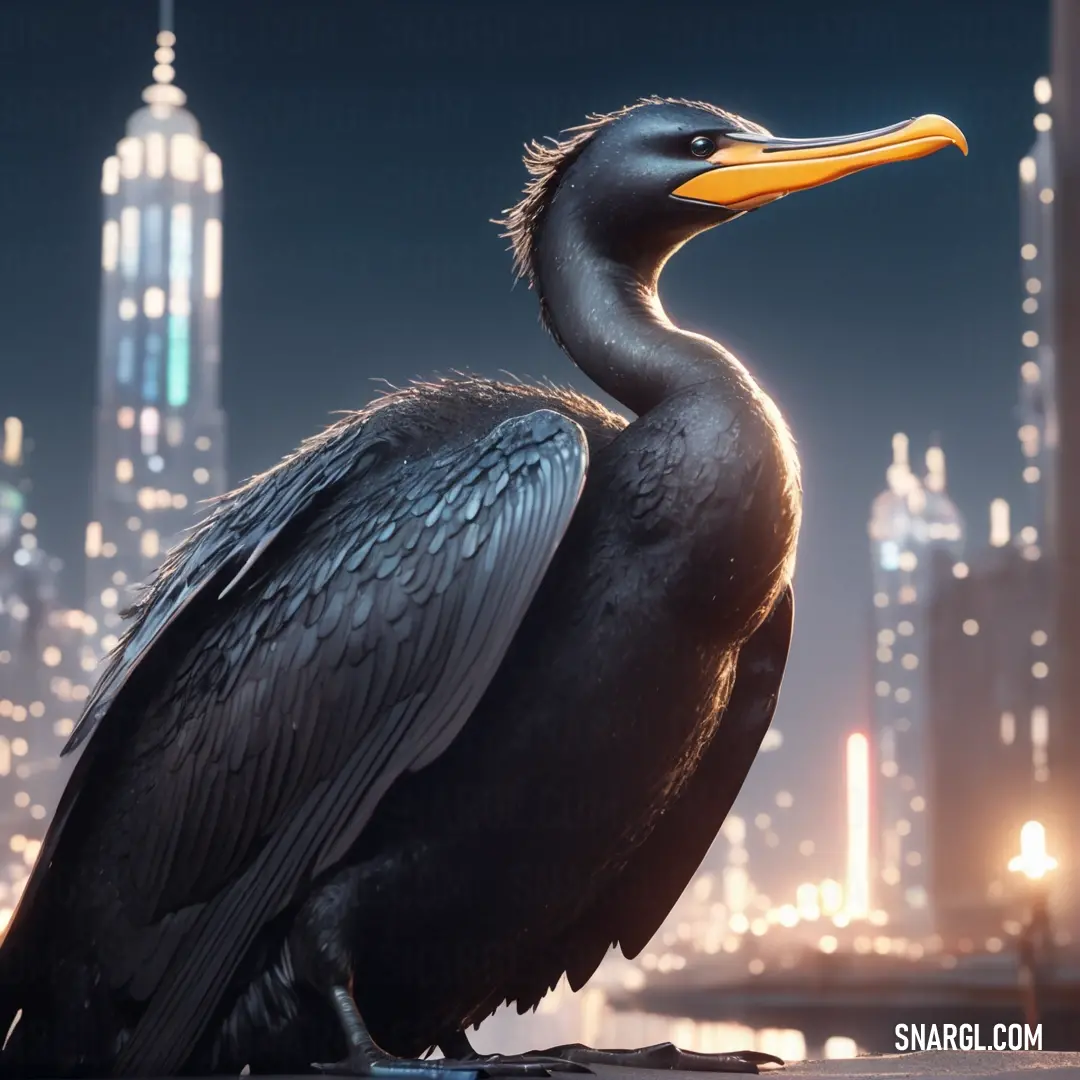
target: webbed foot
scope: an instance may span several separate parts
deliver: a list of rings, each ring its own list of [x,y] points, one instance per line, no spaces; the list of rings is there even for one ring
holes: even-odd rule
[[[597,1049],[578,1044],[559,1046],[537,1053],[538,1057],[564,1059],[581,1064],[596,1064],[622,1066],[646,1069],[716,1072],[758,1073],[758,1066],[766,1064],[785,1065],[783,1060],[770,1054],[754,1051],[727,1053],[702,1053],[682,1050],[668,1041],[634,1050],[616,1049]]]

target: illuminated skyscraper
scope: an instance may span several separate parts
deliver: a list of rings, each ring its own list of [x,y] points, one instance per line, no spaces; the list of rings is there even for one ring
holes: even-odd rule
[[[220,360],[219,305],[222,281],[222,164],[202,140],[197,120],[185,107],[186,95],[173,84],[174,37],[168,1],[162,3],[162,28],[157,37],[152,85],[143,91],[144,106],[131,116],[115,154],[104,161],[101,184],[104,200],[98,401],[91,521],[86,532],[88,611],[99,627],[93,648],[99,653],[114,645],[122,610],[131,597],[130,588],[150,577],[161,556],[193,522],[198,503],[224,490],[225,420],[219,404]]]
[[[875,499],[869,523],[874,579],[874,741],[876,756],[872,786],[876,793],[876,877],[872,884],[872,906],[886,910],[894,923],[910,932],[929,929],[931,917],[927,880],[932,832],[928,822],[929,744],[928,740],[927,617],[931,596],[935,553],[941,551],[954,562],[958,577],[967,570],[960,561],[964,523],[947,493],[944,455],[940,447],[931,447],[926,454],[927,473],[921,480],[910,468],[907,436],[898,433],[893,439],[894,460],[887,473],[889,487]]]
[[[1056,400],[1054,230],[1054,149],[1049,114],[1043,111],[1051,98],[1050,82],[1045,76],[1035,83],[1035,97],[1040,109],[1035,118],[1036,140],[1030,151],[1020,162],[1021,258],[1025,323],[1021,342],[1023,350],[1020,372],[1019,435],[1023,457],[1023,478],[1032,494],[1023,524],[1035,530],[1035,542],[1051,553],[1055,529],[1055,491],[1059,434]]]

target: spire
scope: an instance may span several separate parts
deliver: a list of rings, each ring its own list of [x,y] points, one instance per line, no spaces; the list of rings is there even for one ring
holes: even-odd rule
[[[176,36],[173,30],[173,0],[159,0],[159,31],[156,37],[156,47],[154,55],[155,65],[152,72],[154,83],[143,91],[142,98],[147,104],[181,107],[186,103],[186,95],[173,82],[175,75],[174,65]]]

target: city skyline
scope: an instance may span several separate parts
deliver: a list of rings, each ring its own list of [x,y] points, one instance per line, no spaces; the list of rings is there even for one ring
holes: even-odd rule
[[[730,343],[776,393],[800,440],[807,474],[807,523],[800,563],[800,614],[792,660],[777,719],[785,751],[761,758],[750,775],[747,797],[765,803],[787,786],[787,754],[810,763],[795,794],[804,833],[826,838],[810,861],[842,865],[842,799],[835,795],[844,733],[864,718],[865,502],[877,488],[879,447],[901,427],[921,445],[935,428],[943,433],[958,500],[976,523],[1013,461],[1015,357],[1022,319],[1015,299],[1016,161],[1030,141],[1030,86],[1045,66],[1045,19],[1014,6],[977,18],[978,5],[921,6],[938,31],[933,50],[912,29],[912,8],[871,18],[852,4],[823,4],[818,22],[802,19],[794,5],[771,4],[780,22],[700,15],[733,46],[718,69],[693,63],[685,42],[658,37],[645,9],[620,8],[619,49],[635,59],[633,79],[600,61],[601,18],[575,11],[581,44],[557,43],[542,26],[535,32],[550,50],[578,48],[599,66],[541,87],[507,78],[511,44],[533,41],[513,19],[495,25],[478,4],[449,26],[422,4],[404,5],[361,30],[353,6],[324,4],[270,18],[243,1],[225,10],[193,0],[180,13],[198,45],[183,69],[213,141],[230,163],[229,295],[225,310],[225,399],[235,426],[229,474],[238,479],[266,467],[339,408],[359,405],[375,391],[374,382],[460,367],[547,375],[588,388],[535,327],[534,299],[523,289],[508,293],[508,264],[488,219],[512,200],[523,179],[517,148],[521,142],[653,89],[711,98],[793,135],[868,128],[917,111],[941,111],[956,118],[972,140],[973,159],[950,170],[940,162],[863,177],[756,214],[689,249],[664,279],[664,294],[674,317]],[[8,13],[10,36],[38,42],[95,103],[75,107],[86,135],[53,138],[46,150],[67,154],[62,196],[52,189],[48,227],[96,257],[101,234],[60,206],[75,197],[85,213],[101,153],[114,142],[116,117],[128,111],[155,21],[149,4],[141,25],[105,1],[94,14],[71,8],[70,22],[35,23],[30,5]],[[69,528],[86,486],[72,466],[86,450],[90,383],[47,336],[27,340],[16,317],[10,350],[30,350],[55,373],[42,383],[22,364],[11,381],[12,411],[27,415],[38,437],[43,536],[67,561],[65,595],[77,597],[83,518]],[[440,167],[454,181],[432,186],[413,156],[411,132],[439,129]],[[899,39],[905,59],[869,74],[855,62],[865,45]],[[392,66],[411,56],[425,57],[426,77],[405,85]],[[87,67],[77,54],[96,26],[106,60]],[[475,81],[459,81],[440,56],[485,58],[465,65]],[[339,42],[361,42],[369,63],[357,69]],[[837,63],[805,67],[805,42]],[[65,268],[64,295],[88,294]],[[974,96],[969,85],[989,71],[995,79]],[[875,93],[856,99],[850,92],[869,81]],[[31,281],[39,247],[27,247]],[[78,281],[93,278],[84,257]],[[72,396],[56,400],[58,379]],[[31,295],[16,310],[35,310]]]

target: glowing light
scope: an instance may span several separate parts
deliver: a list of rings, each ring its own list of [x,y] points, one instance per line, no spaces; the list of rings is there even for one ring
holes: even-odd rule
[[[1049,671],[1048,666],[1044,661],[1038,661],[1032,665],[1031,671],[1034,678],[1039,679],[1043,679],[1047,677]]]
[[[1036,630],[1031,635],[1030,640],[1032,644],[1037,647],[1044,646],[1048,640],[1048,636],[1046,632],[1042,630]]]
[[[153,558],[159,554],[160,546],[159,534],[154,530],[147,530],[142,535],[140,539],[140,551],[143,556],[149,558]]]
[[[119,191],[120,171],[120,162],[116,156],[109,156],[103,163],[102,169],[101,190],[104,195],[114,195]]]
[[[1040,280],[1036,277],[1034,277],[1027,279],[1025,286],[1028,292],[1033,295],[1037,294],[1041,291],[1042,285]]]
[[[4,419],[3,432],[3,442],[0,457],[4,464],[15,466],[20,465],[22,461],[23,441],[23,424],[19,418],[12,416]]]
[[[1034,260],[1037,256],[1038,250],[1035,244],[1031,243],[1024,243],[1020,250],[1021,258],[1026,261]]]
[[[138,207],[132,206],[126,206],[120,212],[120,265],[123,276],[129,280],[137,275],[139,260],[140,230],[140,212]]]
[[[1042,112],[1035,115],[1033,122],[1035,129],[1040,132],[1046,132],[1050,130],[1052,126],[1052,118],[1049,113]]]
[[[969,573],[969,568],[967,564],[963,562],[957,562],[952,569],[953,576],[958,579],[963,579],[967,577]]]
[[[114,271],[118,263],[120,234],[118,222],[110,219],[104,222],[102,233],[102,269],[106,271]]]
[[[789,808],[793,805],[794,799],[790,792],[786,791],[779,791],[775,797],[775,803],[780,808]]]
[[[182,181],[193,182],[199,180],[201,150],[202,146],[198,139],[188,133],[180,133],[172,136],[170,142],[170,168],[172,176],[176,179]]]
[[[115,473],[117,481],[121,483],[128,483],[133,479],[134,471],[132,460],[125,458],[121,458],[116,461]]]
[[[819,940],[818,947],[821,952],[828,954],[834,953],[837,949],[838,945],[838,941],[836,937],[832,935],[825,935]]]
[[[1040,370],[1037,364],[1033,361],[1025,361],[1021,366],[1020,372],[1024,383],[1033,384],[1039,381],[1040,375]]]
[[[1022,335],[1022,343],[1025,347],[1032,348],[1038,346],[1040,340],[1038,333],[1032,330],[1027,330]]]
[[[117,416],[117,425],[122,429],[130,429],[134,427],[135,419],[135,414],[134,409],[129,406],[123,406],[118,409]]]
[[[209,193],[215,193],[222,190],[223,184],[222,163],[220,158],[216,153],[208,152],[204,158],[203,165],[205,190]]]
[[[843,889],[839,882],[831,879],[826,879],[820,883],[819,888],[820,903],[823,914],[830,918],[840,912],[843,906]]]
[[[202,467],[200,467],[193,470],[193,478],[197,484],[205,484],[209,482],[210,476],[209,471]]]
[[[974,619],[965,619],[962,625],[962,629],[965,635],[970,636],[976,636],[979,632],[979,623]]]
[[[204,228],[204,251],[203,284],[204,297],[214,300],[220,296],[222,281],[222,221],[211,218],[206,221]]]
[[[144,296],[143,309],[147,318],[154,319],[160,318],[165,312],[165,295],[164,290],[157,286],[153,286],[145,290]]]
[[[100,556],[102,547],[102,526],[100,522],[93,521],[87,524],[85,539],[85,554],[90,558],[94,558]]]
[[[119,167],[120,175],[126,179],[136,179],[142,173],[143,155],[143,141],[136,137],[129,137],[121,140],[117,146],[117,155],[119,159]]]
[[[1011,540],[1010,510],[1008,502],[1003,499],[999,498],[992,501],[990,505],[990,545],[996,547],[1005,547]]]
[[[118,307],[118,314],[122,321],[130,321],[134,319],[139,311],[136,302],[128,296],[120,300]]]
[[[1026,156],[1019,162],[1019,173],[1021,181],[1025,183],[1031,183],[1036,179],[1037,173],[1037,166],[1035,161],[1031,156]]]
[[[156,452],[158,437],[160,429],[160,415],[157,409],[153,407],[144,407],[140,414],[141,449],[143,454],[149,455]]]
[[[1043,188],[1039,193],[1039,200],[1045,205],[1051,204],[1054,200],[1054,192],[1052,188]]]
[[[1049,103],[1052,99],[1052,86],[1049,78],[1045,76],[1041,76],[1036,81],[1033,89],[1035,100],[1040,104],[1044,105]]]
[[[824,1047],[824,1058],[829,1059],[852,1059],[859,1057],[859,1049],[857,1043],[848,1036],[831,1036],[826,1041]]]
[[[1046,844],[1046,831],[1042,823],[1034,820],[1025,823],[1022,827],[1020,835],[1020,854],[1011,858],[1008,867],[1010,871],[1022,873],[1031,880],[1039,880],[1058,866],[1057,860],[1048,854]]]
[[[846,748],[847,822],[847,859],[846,912],[852,918],[865,918],[869,912],[870,840],[870,772],[869,743],[865,733],[855,732],[848,737]]]

